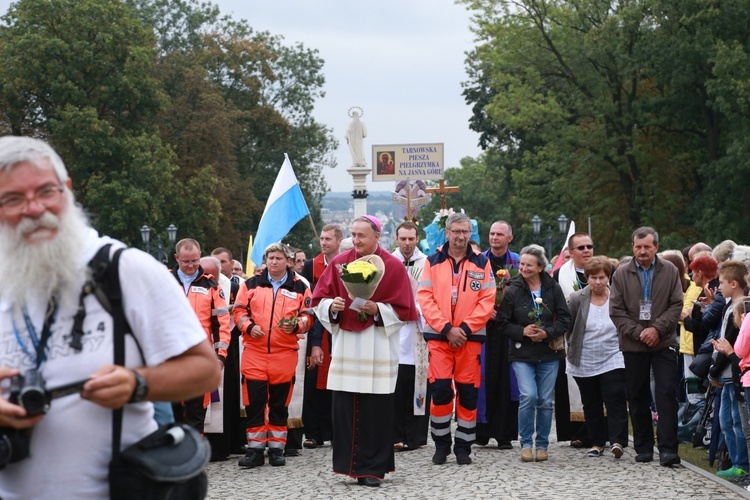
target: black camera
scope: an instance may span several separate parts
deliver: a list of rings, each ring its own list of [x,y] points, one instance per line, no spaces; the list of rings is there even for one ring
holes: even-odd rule
[[[0,469],[3,469],[8,463],[12,463],[20,461],[28,457],[30,452],[30,437],[31,429],[20,430],[8,427],[0,427]]]
[[[44,381],[40,373],[37,369],[29,369],[23,375],[19,374],[11,378],[11,383],[9,401],[22,407],[25,409],[28,417],[44,414],[48,411],[51,399],[50,394],[46,391]]]

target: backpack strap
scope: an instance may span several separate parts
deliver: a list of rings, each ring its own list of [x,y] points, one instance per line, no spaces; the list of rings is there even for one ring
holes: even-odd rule
[[[120,248],[116,250],[110,259],[111,244],[106,244],[100,248],[96,255],[89,263],[91,278],[85,283],[78,314],[74,322],[78,324],[78,316],[81,315],[80,324],[82,331],[83,313],[83,299],[87,294],[93,293],[102,306],[112,316],[114,354],[113,361],[115,365],[124,366],[125,362],[125,334],[132,334],[132,330],[125,316],[122,301],[122,294],[119,276],[119,262],[121,254],[126,248]],[[121,443],[123,408],[113,410],[112,429],[112,458],[119,456]],[[136,344],[143,360],[143,354],[141,348],[136,339]]]

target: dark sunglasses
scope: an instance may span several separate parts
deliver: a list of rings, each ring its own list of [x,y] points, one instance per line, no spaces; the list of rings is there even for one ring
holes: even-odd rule
[[[577,249],[578,251],[582,251],[585,249],[592,250],[594,249],[594,245],[592,244],[588,244],[590,245],[580,245],[574,248]]]

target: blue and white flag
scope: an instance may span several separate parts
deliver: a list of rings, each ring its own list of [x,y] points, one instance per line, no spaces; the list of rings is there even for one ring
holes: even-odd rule
[[[267,246],[284,238],[297,222],[310,213],[305,201],[300,187],[287,154],[285,153],[285,159],[275,181],[267,202],[253,242],[253,247],[250,259],[257,265],[261,264]]]

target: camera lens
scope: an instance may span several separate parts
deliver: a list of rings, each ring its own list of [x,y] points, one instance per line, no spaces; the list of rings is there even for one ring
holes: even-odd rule
[[[12,446],[11,442],[9,438],[6,434],[0,435],[0,469],[5,467],[10,461],[12,456]]]

